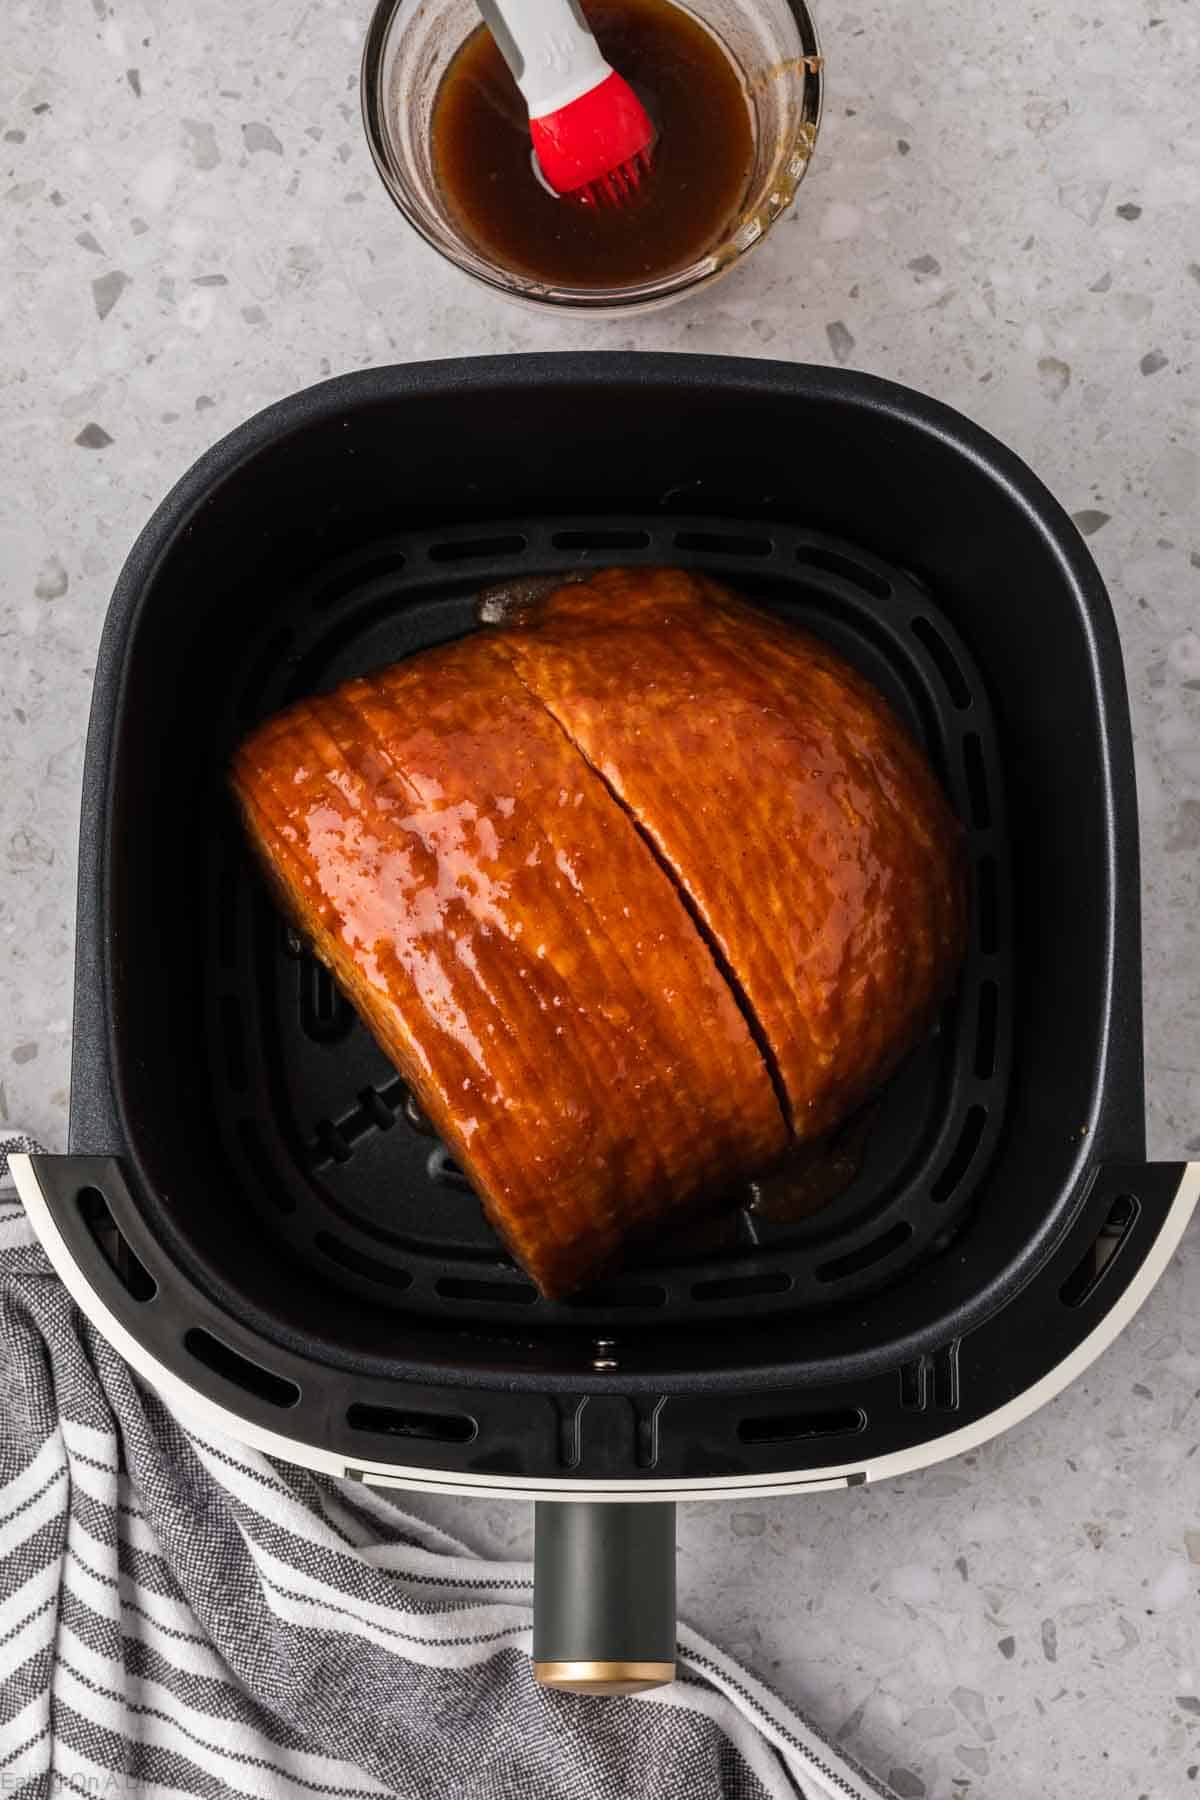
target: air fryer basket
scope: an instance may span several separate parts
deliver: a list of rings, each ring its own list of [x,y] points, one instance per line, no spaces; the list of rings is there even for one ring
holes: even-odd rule
[[[608,1334],[617,1315],[623,1329],[741,1323],[847,1301],[891,1281],[948,1242],[967,1216],[1002,1120],[1007,1076],[1011,946],[1001,770],[986,691],[966,649],[917,580],[828,537],[778,523],[767,532],[740,522],[648,516],[531,518],[399,533],[332,569],[325,565],[248,651],[245,675],[214,706],[212,768],[254,724],[292,699],[474,628],[479,588],[617,558],[628,564],[683,563],[709,570],[826,637],[876,681],[926,744],[968,826],[978,897],[966,970],[938,1035],[920,1049],[868,1118],[843,1135],[865,1135],[858,1175],[833,1204],[803,1223],[776,1223],[763,1209],[742,1208],[729,1230],[699,1233],[567,1304],[548,1304],[503,1253],[466,1181],[423,1121],[403,1083],[319,963],[286,928],[251,867],[239,822],[220,787],[214,788],[199,964],[217,976],[205,984],[205,1028],[214,1122],[231,1181],[307,1269],[370,1301],[386,1287],[409,1319],[463,1318],[505,1332],[517,1320]]]
[[[35,1161],[34,1221],[92,1316],[166,1388],[286,1455],[368,1477],[590,1497],[664,1497],[734,1486],[848,1482],[948,1451],[1066,1371],[1155,1270],[1194,1196],[1180,1166],[1144,1163],[1136,820],[1128,714],[1116,630],[1099,577],[1067,518],[1019,461],[959,417],[902,389],[849,373],[723,359],[589,354],[431,364],[346,376],[274,406],[210,451],[164,503],[132,553],[114,598],[99,662],[84,786],[71,1155]],[[867,1121],[859,1173],[823,1213],[784,1224],[745,1209],[721,1241],[676,1244],[570,1304],[545,1303],[504,1257],[458,1172],[412,1110],[402,1083],[265,897],[244,852],[222,778],[238,736],[289,698],[474,628],[473,595],[495,581],[619,562],[702,567],[826,637],[881,686],[926,745],[967,828],[974,893],[965,976],[934,1037],[905,1064]],[[565,1570],[578,1552],[550,1522],[538,1537]],[[578,1641],[617,1641],[611,1611]],[[556,1614],[554,1642],[577,1642]]]

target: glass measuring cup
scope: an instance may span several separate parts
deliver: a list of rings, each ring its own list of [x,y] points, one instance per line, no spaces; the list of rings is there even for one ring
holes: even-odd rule
[[[460,46],[481,21],[474,0],[379,0],[367,34],[362,67],[361,93],[364,123],[376,168],[398,209],[427,243],[472,278],[504,296],[547,310],[613,315],[650,310],[679,300],[737,265],[789,207],[806,172],[817,138],[822,104],[822,64],[814,21],[805,0],[690,0],[685,10],[715,33],[739,69],[754,121],[754,158],[742,203],[722,238],[688,265],[651,278],[605,287],[559,287],[498,263],[466,234],[440,193],[433,164],[432,125],[439,86]]]

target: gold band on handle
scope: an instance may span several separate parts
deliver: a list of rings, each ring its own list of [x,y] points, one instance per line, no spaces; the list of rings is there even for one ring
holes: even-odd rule
[[[672,1683],[676,1671],[674,1661],[647,1661],[614,1660],[610,1661],[534,1661],[535,1678],[544,1685],[563,1691],[585,1694],[606,1695],[632,1694]]]

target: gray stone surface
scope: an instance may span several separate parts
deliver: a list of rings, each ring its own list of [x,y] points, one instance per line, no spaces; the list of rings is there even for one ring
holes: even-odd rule
[[[0,436],[0,1114],[61,1143],[66,1125],[77,791],[93,659],[109,588],[151,505],[207,444],[261,404],[334,371],[419,356],[599,345],[708,350],[855,364],[919,386],[960,407],[1023,453],[1078,518],[1115,596],[1133,698],[1144,843],[1148,1124],[1153,1155],[1200,1153],[1200,456],[1197,449],[1200,155],[1194,88],[1200,38],[1191,0],[1070,7],[867,3],[825,16],[830,105],[814,169],[794,211],[738,275],[688,306],[638,323],[552,323],[485,298],[406,234],[374,177],[357,122],[357,57],[365,6],[219,0],[168,9],[154,0],[16,0],[0,16],[0,295],[5,428]],[[1172,1800],[1200,1791],[1200,1662],[1196,1605],[1200,1558],[1200,1360],[1196,1232],[1135,1328],[1069,1396],[977,1457],[868,1494],[696,1511],[684,1522],[683,1579],[689,1615],[744,1651],[910,1794],[957,1800],[1033,1800],[1044,1795]],[[462,1515],[469,1536],[507,1545],[524,1530],[522,1513],[479,1505]]]

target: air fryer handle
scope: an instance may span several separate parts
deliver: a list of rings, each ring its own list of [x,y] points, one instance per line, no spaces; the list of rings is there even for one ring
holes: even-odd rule
[[[548,1686],[584,1693],[630,1694],[671,1682],[675,1672],[675,1507],[673,1503],[539,1502],[535,1504],[534,1666],[537,1679]]]

